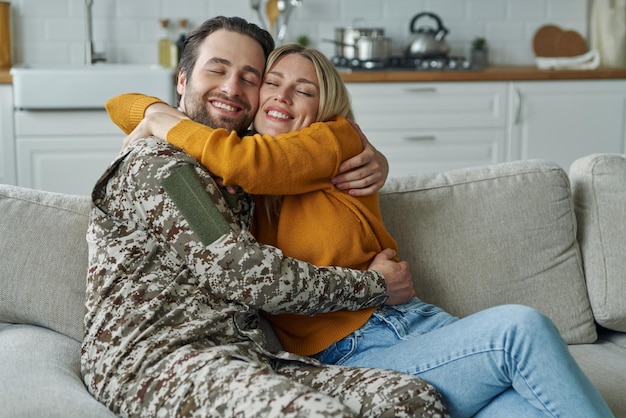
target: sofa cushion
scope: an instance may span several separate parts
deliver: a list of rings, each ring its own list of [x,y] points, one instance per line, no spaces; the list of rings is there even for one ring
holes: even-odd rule
[[[21,324],[0,328],[0,394],[1,416],[17,418],[28,417],[115,417],[112,412],[90,395],[83,383],[80,372],[80,343],[71,338],[41,327]]]
[[[454,315],[462,317],[491,306],[509,303],[518,303],[534,307],[551,318],[569,343],[591,343],[597,336],[583,276],[578,245],[576,239],[576,225],[568,178],[565,172],[556,164],[537,160],[530,160],[409,177],[389,179],[381,194],[381,204],[386,225],[399,244],[399,256],[410,264],[417,294],[422,300],[439,305]]]
[[[626,154],[594,154],[575,161],[570,168],[570,176],[578,225],[578,239],[580,243],[585,274],[592,308],[597,322],[604,327],[622,332],[626,331],[626,174]]]
[[[86,196],[74,196],[45,192],[0,184],[0,257],[2,264],[0,271],[0,322],[33,324],[47,327],[78,340],[82,340],[85,296],[85,285],[87,266],[87,245],[85,237],[91,200]]]

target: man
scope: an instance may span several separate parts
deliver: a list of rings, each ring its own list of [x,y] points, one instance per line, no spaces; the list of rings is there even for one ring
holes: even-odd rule
[[[382,370],[324,366],[316,361],[284,352],[270,353],[260,328],[258,310],[309,314],[340,309],[353,309],[405,302],[412,294],[407,264],[391,262],[392,253],[381,253],[366,272],[318,267],[284,257],[278,249],[258,244],[249,232],[253,202],[247,194],[224,195],[208,172],[190,156],[162,141],[135,142],[116,160],[97,183],[92,194],[94,204],[87,236],[90,247],[85,326],[81,363],[85,383],[94,396],[121,416],[443,416],[446,410],[434,388],[418,378]],[[268,33],[239,18],[211,18],[189,36],[181,61],[179,89],[182,109],[193,119],[217,127],[242,131],[248,127],[258,107],[258,92],[267,55],[274,46]]]

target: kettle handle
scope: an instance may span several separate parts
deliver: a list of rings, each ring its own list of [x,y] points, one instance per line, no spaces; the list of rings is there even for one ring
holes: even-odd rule
[[[440,40],[449,32],[447,28],[444,27],[442,22],[438,15],[430,12],[422,12],[413,17],[413,19],[411,20],[409,28],[411,33],[417,33],[418,31],[414,26],[418,19],[422,17],[430,17],[435,20],[438,26],[436,35],[438,40]]]

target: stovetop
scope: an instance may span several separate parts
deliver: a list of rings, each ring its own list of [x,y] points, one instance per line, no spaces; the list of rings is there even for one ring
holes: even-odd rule
[[[471,69],[471,62],[466,58],[461,56],[429,57],[415,58],[403,56],[393,56],[385,59],[375,60],[367,60],[351,59],[335,56],[331,58],[332,63],[340,70],[375,70],[430,71],[462,71]]]

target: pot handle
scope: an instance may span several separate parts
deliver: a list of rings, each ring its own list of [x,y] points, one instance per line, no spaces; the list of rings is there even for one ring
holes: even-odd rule
[[[359,47],[355,44],[356,45],[347,44],[343,42],[338,41],[333,39],[329,39],[323,38],[321,40],[325,42],[328,42],[333,43],[340,46],[347,47],[357,48]]]
[[[419,29],[415,29],[415,24],[419,18],[425,17],[429,17],[435,20],[437,24],[437,29],[436,36],[437,40],[440,40],[449,32],[447,28],[444,27],[442,22],[438,15],[430,12],[422,12],[413,17],[410,23],[410,27],[409,28],[411,33],[418,33]]]

